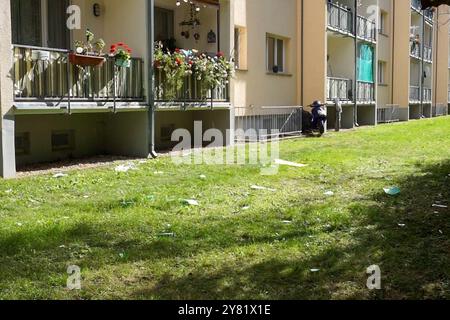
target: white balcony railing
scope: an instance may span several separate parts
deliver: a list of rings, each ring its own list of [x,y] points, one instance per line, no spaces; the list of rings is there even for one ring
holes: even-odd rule
[[[357,102],[368,103],[376,102],[375,101],[375,86],[373,82],[357,81]]]
[[[353,101],[352,88],[352,80],[343,78],[329,77],[327,79],[327,101],[331,102],[338,98],[341,101]]]

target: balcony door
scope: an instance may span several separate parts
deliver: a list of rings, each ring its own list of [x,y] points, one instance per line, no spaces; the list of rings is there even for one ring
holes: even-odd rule
[[[67,49],[70,47],[70,32],[67,28],[66,24],[66,20],[68,16],[66,12],[67,8],[70,4],[70,0],[11,0],[12,37],[13,44],[34,46],[54,48]]]

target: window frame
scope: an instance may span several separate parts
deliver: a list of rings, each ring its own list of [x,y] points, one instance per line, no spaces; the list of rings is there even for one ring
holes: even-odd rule
[[[286,58],[287,44],[287,38],[271,34],[266,34],[266,67],[265,67],[267,72],[273,74],[287,74]],[[278,45],[279,41],[282,41],[282,56],[283,54],[282,61],[282,71],[278,70],[278,72],[274,72],[272,67],[272,69],[269,68],[269,62],[270,64],[269,58],[270,54],[269,53],[269,42],[270,38],[274,40],[273,64],[274,68],[275,66],[279,67],[278,64]]]

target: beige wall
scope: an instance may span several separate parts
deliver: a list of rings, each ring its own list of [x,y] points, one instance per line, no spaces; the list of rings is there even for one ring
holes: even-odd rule
[[[297,0],[283,0],[281,6],[279,1],[267,0],[235,0],[234,13],[234,21],[235,25],[246,28],[248,41],[247,46],[247,70],[237,71],[234,81],[234,90],[233,105],[238,108],[269,106],[294,106],[298,104],[297,89],[297,66],[299,62],[298,48],[297,43],[299,36],[297,21]],[[286,74],[272,74],[266,71],[266,37],[267,33],[284,38],[287,43],[286,66]]]
[[[448,64],[450,52],[449,51],[449,29],[450,7],[444,6],[439,8],[438,15],[439,17],[437,23],[438,27],[436,31],[436,38],[435,47],[436,47],[434,60],[435,62],[435,76],[434,81],[435,93],[433,98],[434,104],[448,104],[448,86],[449,82],[448,73]]]
[[[398,105],[406,111],[409,106],[409,94],[410,64],[409,51],[410,49],[409,40],[411,16],[410,1],[402,0],[393,0],[393,31],[393,56],[392,60],[393,72],[393,77],[392,81],[393,87],[393,103]],[[402,120],[407,120],[408,117],[407,112],[403,112]]]
[[[327,67],[326,63],[327,49],[327,34],[326,30],[327,24],[327,12],[325,0],[303,0],[303,13],[302,18],[303,34],[303,57],[302,72],[303,76],[302,101],[302,105],[306,106],[310,104],[315,100],[326,101],[326,81]]]

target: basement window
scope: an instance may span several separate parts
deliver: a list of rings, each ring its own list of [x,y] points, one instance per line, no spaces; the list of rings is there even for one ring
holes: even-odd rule
[[[16,133],[15,138],[15,152],[17,156],[28,155],[30,154],[30,134],[29,132],[25,132],[23,133]]]
[[[73,130],[67,130],[63,131],[53,131],[52,134],[51,138],[52,150],[53,152],[74,150],[75,148],[75,131]]]

